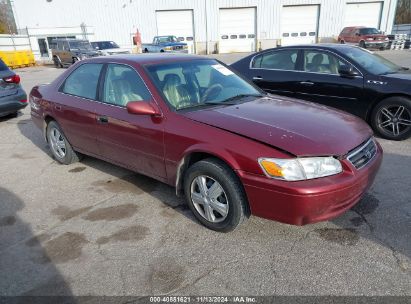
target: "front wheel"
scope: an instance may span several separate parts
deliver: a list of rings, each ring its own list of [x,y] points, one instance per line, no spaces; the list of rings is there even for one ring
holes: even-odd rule
[[[411,135],[411,100],[408,98],[397,96],[393,96],[382,101],[373,109],[371,116],[371,124],[375,132],[382,137],[391,140],[403,140],[409,138]]]
[[[365,41],[360,41],[359,46],[360,47],[364,49],[366,49],[366,46]]]
[[[242,185],[235,173],[224,163],[216,159],[210,158],[198,162],[193,165],[187,170],[184,180],[184,189],[188,204],[195,216],[202,224],[210,229],[221,232],[228,232],[234,230],[248,215],[248,202]]]
[[[59,125],[55,121],[51,121],[47,126],[47,130],[46,133],[48,142],[52,153],[55,159],[59,162],[66,165],[80,161],[79,160],[79,155],[75,152],[65,136]]]

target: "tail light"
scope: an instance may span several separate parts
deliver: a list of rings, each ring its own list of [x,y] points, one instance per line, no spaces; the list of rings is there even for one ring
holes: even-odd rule
[[[14,75],[12,76],[3,78],[3,81],[7,83],[11,83],[18,84],[20,83],[20,76],[18,75]]]

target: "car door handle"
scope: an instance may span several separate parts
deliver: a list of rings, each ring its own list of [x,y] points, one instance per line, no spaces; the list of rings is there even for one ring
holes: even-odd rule
[[[98,116],[97,119],[98,123],[103,124],[108,124],[109,120],[107,116]]]
[[[300,82],[300,84],[306,86],[310,86],[314,85],[314,83],[309,81],[304,81]]]
[[[262,80],[264,79],[260,76],[255,76],[254,75],[253,80]]]

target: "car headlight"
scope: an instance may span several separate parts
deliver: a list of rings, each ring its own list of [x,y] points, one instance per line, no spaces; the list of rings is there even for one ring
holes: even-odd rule
[[[266,158],[259,158],[258,161],[265,174],[272,178],[289,181],[297,181],[318,178],[337,174],[343,171],[340,161],[331,156],[329,157],[316,157],[298,158],[288,159]]]
[[[366,38],[366,40],[371,41],[375,39],[372,38]]]
[[[386,36],[385,41],[389,41],[389,38],[387,37]]]

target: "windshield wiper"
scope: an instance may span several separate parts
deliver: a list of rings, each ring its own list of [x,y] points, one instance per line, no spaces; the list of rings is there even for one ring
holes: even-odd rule
[[[229,102],[232,101],[241,99],[247,97],[263,97],[263,95],[261,94],[239,94],[237,95],[236,95],[221,101],[223,103]]]

